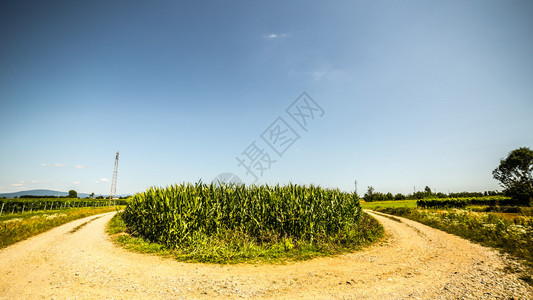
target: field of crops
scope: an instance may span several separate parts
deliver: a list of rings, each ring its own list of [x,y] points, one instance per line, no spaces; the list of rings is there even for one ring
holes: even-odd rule
[[[421,208],[464,208],[471,205],[480,206],[517,206],[521,204],[521,202],[507,197],[499,196],[488,196],[484,197],[458,198],[446,198],[426,199],[422,199],[417,201],[417,206]]]
[[[353,194],[311,186],[288,185],[284,186],[247,186],[243,185],[219,186],[198,183],[174,185],[166,188],[152,188],[131,198],[121,217],[132,231],[150,240],[174,249],[181,249],[188,253],[199,252],[206,245],[216,245],[220,248],[228,247],[224,243],[229,242],[234,249],[233,253],[238,253],[240,248],[281,246],[286,250],[301,247],[313,247],[334,249],[356,247],[379,236],[378,225],[371,222],[362,222],[363,217],[358,197]],[[233,240],[241,240],[237,244]]]
[[[0,199],[0,216],[9,213],[20,213],[45,210],[52,210],[83,207],[103,207],[109,205],[109,199],[88,199],[66,198],[20,198],[18,199]],[[122,199],[118,200],[112,200],[110,205],[125,205],[127,201]]]

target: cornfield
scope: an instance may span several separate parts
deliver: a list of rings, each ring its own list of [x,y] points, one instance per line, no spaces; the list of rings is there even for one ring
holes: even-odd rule
[[[160,243],[172,248],[187,247],[199,242],[206,241],[210,237],[233,233],[243,234],[253,239],[254,243],[267,244],[281,240],[305,241],[310,244],[319,241],[338,239],[340,243],[351,243],[350,237],[356,238],[361,236],[357,233],[362,213],[358,197],[353,194],[323,188],[316,186],[300,186],[291,184],[286,186],[269,186],[221,185],[205,184],[201,183],[172,185],[166,188],[152,188],[131,198],[121,217],[131,230],[152,241]]]

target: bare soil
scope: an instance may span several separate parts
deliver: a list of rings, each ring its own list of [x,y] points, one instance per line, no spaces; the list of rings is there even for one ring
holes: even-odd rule
[[[114,245],[104,229],[114,213],[108,213],[97,219],[93,216],[69,223],[27,240],[0,250],[0,299],[7,299],[105,299],[234,298],[242,297],[295,299],[299,298],[328,299],[332,298],[359,299],[533,299],[533,288],[516,278],[516,274],[503,272],[503,267],[513,262],[493,250],[472,243],[463,239],[403,218],[398,222],[376,214],[371,214],[385,226],[387,236],[384,240],[359,252],[301,262],[282,264],[253,264],[223,265],[184,263],[167,258],[130,252]],[[73,233],[68,232],[86,222],[90,222]]]

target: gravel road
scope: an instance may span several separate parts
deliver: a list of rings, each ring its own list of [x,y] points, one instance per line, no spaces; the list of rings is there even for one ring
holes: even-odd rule
[[[114,212],[75,221],[4,249],[0,250],[0,299],[155,299],[242,298],[323,299],[339,298],[349,299],[533,299],[533,289],[518,279],[516,275],[503,272],[503,268],[509,261],[496,252],[460,238],[400,217],[401,223],[374,213],[370,213],[385,226],[387,237],[385,241],[355,253],[281,265],[264,264],[214,265],[177,262],[171,259],[129,252],[114,245],[105,232],[105,227]],[[71,234],[72,228],[89,221],[90,222]]]

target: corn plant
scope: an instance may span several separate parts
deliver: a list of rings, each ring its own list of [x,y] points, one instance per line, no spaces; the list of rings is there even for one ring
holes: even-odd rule
[[[284,186],[213,185],[200,183],[193,184],[178,184],[163,188],[153,187],[142,193],[133,196],[122,214],[122,218],[130,229],[148,239],[175,248],[188,247],[195,243],[208,242],[210,237],[230,234],[244,234],[256,243],[267,244],[272,241],[303,241],[310,243],[335,238],[350,243],[350,236],[354,236],[362,214],[359,200],[356,195],[335,190],[322,188],[317,186],[302,186],[291,184]]]

